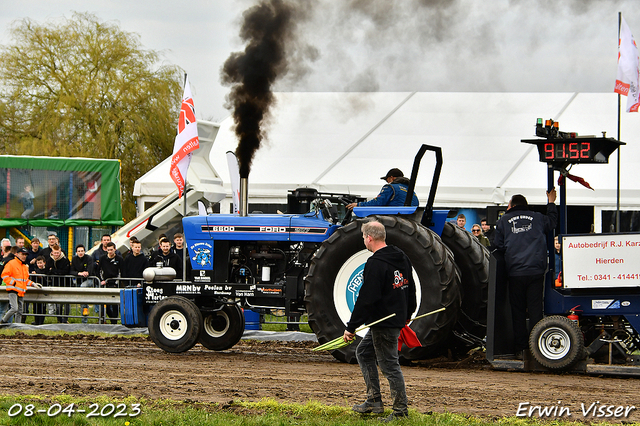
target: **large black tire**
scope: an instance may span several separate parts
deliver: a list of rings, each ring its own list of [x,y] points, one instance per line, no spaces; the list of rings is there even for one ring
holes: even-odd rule
[[[441,237],[443,242],[453,253],[456,265],[460,271],[461,277],[460,288],[462,300],[461,309],[455,331],[462,333],[468,333],[482,340],[486,335],[488,293],[489,273],[489,262],[490,252],[472,234],[450,222],[446,222]]]
[[[220,351],[228,349],[234,346],[241,338],[244,332],[245,320],[242,310],[236,305],[225,305],[222,310],[203,314],[203,324],[199,339],[200,343],[208,349],[213,350]]]
[[[427,358],[441,352],[443,348],[441,344],[449,335],[456,321],[460,305],[459,278],[453,260],[453,256],[437,235],[418,223],[395,216],[379,216],[375,218],[385,225],[387,236],[386,242],[403,250],[411,260],[418,289],[418,310],[417,315],[445,307],[445,311],[416,321],[411,326],[424,347],[410,349],[404,346],[400,355],[407,360]],[[359,219],[339,229],[323,243],[314,256],[305,283],[305,299],[310,325],[321,343],[325,343],[343,334],[350,316],[355,294],[349,293],[349,284],[357,280],[370,253],[364,248],[361,227],[368,219]],[[357,343],[331,352],[336,359],[355,364],[355,350]]]
[[[584,343],[584,337],[578,325],[564,316],[550,316],[544,318],[535,325],[529,337],[529,347],[535,360],[543,366],[555,370],[559,370],[568,369],[578,361],[583,358],[585,354]]]
[[[180,296],[170,296],[160,301],[152,308],[149,318],[149,334],[154,343],[163,350],[173,353],[181,353],[189,350],[197,343],[202,325],[202,316],[198,308],[192,301]]]

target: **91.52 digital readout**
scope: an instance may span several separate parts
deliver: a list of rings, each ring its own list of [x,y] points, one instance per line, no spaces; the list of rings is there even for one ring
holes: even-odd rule
[[[578,161],[587,161],[592,160],[591,143],[589,142],[556,142],[554,143],[544,143],[543,155],[544,161],[564,161],[569,160]]]

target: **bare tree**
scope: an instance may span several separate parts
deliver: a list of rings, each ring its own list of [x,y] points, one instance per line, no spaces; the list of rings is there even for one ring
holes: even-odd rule
[[[126,220],[136,216],[132,193],[135,180],[172,153],[176,121],[182,93],[182,73],[178,67],[161,63],[161,53],[144,49],[137,34],[122,31],[117,24],[99,21],[94,15],[75,13],[72,18],[40,24],[27,19],[16,22],[11,29],[12,44],[0,47],[0,147],[6,154],[62,156],[82,156],[94,158],[120,159],[122,163],[121,173],[123,213]]]

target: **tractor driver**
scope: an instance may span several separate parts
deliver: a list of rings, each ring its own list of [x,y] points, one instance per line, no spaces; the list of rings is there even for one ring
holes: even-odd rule
[[[346,208],[350,210],[357,206],[359,207],[368,206],[404,206],[410,181],[406,178],[401,170],[397,168],[393,168],[380,178],[388,183],[383,186],[379,194],[373,199],[365,202],[353,203],[348,204]],[[415,192],[413,192],[411,206],[418,206],[419,202]]]

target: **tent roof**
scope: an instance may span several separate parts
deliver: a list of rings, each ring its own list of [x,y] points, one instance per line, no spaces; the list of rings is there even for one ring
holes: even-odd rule
[[[617,95],[613,93],[441,93],[428,92],[374,93],[276,93],[276,102],[267,131],[268,138],[255,156],[249,178],[249,195],[281,202],[286,198],[287,189],[303,186],[311,186],[327,192],[351,192],[371,198],[377,194],[383,182],[379,179],[389,168],[398,167],[409,176],[414,156],[422,143],[442,147],[444,161],[435,205],[465,207],[482,207],[494,203],[505,204],[513,193],[522,193],[533,203],[544,203],[547,176],[545,164],[539,162],[537,151],[533,145],[523,144],[519,140],[534,138],[536,117],[551,118],[559,122],[562,131],[601,136],[603,131],[615,138],[617,131]],[[573,168],[572,173],[584,177],[596,191],[591,191],[571,182],[567,185],[569,204],[615,205],[616,175],[616,156],[614,152],[608,165],[580,165]],[[640,194],[634,173],[640,166],[640,116],[623,112],[621,125],[623,141],[629,144],[622,147],[621,174],[622,206],[640,206]],[[211,162],[224,181],[229,181],[225,152],[236,148],[237,140],[232,130],[233,122],[231,116],[222,122],[211,152]],[[427,153],[423,160],[416,189],[422,203],[427,199],[434,161]]]

